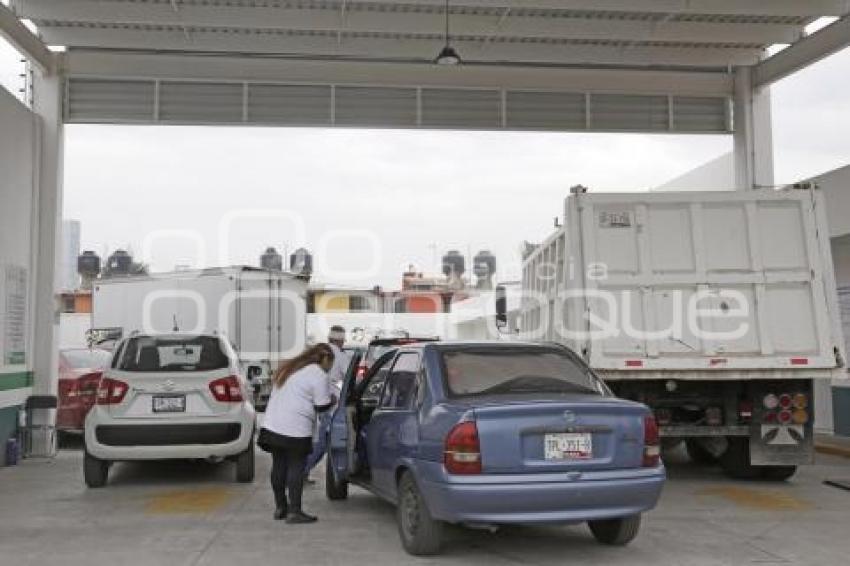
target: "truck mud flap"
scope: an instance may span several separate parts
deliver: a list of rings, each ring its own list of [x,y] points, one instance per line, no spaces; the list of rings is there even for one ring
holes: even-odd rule
[[[792,465],[811,464],[814,460],[814,412],[812,391],[809,383],[795,380],[784,383],[778,387],[776,382],[767,383],[757,388],[752,423],[750,427],[750,464],[755,465]],[[778,396],[789,395],[793,399],[797,394],[806,395],[807,402],[805,407],[796,407],[768,409],[764,406],[763,399],[770,394]],[[808,418],[803,423],[792,420],[787,421],[777,416],[785,410],[792,414],[796,411],[804,411]]]

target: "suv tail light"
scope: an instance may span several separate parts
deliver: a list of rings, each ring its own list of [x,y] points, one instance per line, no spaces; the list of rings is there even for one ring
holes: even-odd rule
[[[445,468],[449,473],[467,475],[478,474],[482,473],[482,466],[480,450],[480,445],[477,427],[474,421],[466,421],[458,424],[450,431],[445,440],[444,461]]]
[[[660,459],[660,439],[658,426],[654,417],[650,415],[644,416],[644,447],[642,467],[655,467],[659,465]]]
[[[217,379],[209,383],[209,388],[214,398],[220,402],[239,402],[243,401],[243,397],[241,387],[236,376],[229,376],[224,378]]]
[[[128,386],[126,382],[111,378],[102,378],[97,389],[97,405],[107,405],[118,404],[122,402],[128,390]]]
[[[75,388],[78,395],[84,397],[94,396],[97,392],[99,383],[102,377],[102,372],[98,371],[80,376],[75,382]]]

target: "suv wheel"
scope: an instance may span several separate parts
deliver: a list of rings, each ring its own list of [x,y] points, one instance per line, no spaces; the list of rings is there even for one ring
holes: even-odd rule
[[[255,473],[255,456],[254,443],[253,439],[246,450],[238,455],[236,459],[236,481],[242,483],[249,483],[254,481]]]
[[[625,545],[632,541],[637,535],[641,524],[641,515],[636,515],[630,517],[606,520],[588,521],[588,525],[593,535],[599,543],[608,545],[621,546]]]
[[[411,473],[405,471],[401,476],[398,486],[397,522],[401,540],[404,548],[409,554],[416,556],[425,556],[438,554],[442,546],[443,538],[443,523],[433,519]]]
[[[109,466],[109,462],[94,457],[87,452],[84,453],[84,481],[89,488],[101,488],[107,483]]]

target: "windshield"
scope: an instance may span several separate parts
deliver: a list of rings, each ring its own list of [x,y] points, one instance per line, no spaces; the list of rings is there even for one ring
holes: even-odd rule
[[[62,353],[68,365],[73,369],[102,369],[109,365],[111,357],[111,353],[105,350],[99,349],[82,349],[80,350],[65,350]]]
[[[146,372],[178,372],[209,371],[229,367],[229,359],[221,347],[219,339],[215,337],[172,338],[161,338],[142,336],[129,339],[123,353],[118,369],[125,371]]]
[[[446,383],[450,397],[461,397],[519,393],[588,393],[605,394],[605,388],[590,372],[564,353],[545,348],[489,348],[446,351],[442,353]]]

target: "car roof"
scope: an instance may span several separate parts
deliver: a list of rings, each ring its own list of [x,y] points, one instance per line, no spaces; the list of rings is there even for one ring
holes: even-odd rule
[[[432,348],[441,350],[446,349],[477,348],[475,347],[499,349],[500,348],[534,348],[538,349],[543,348],[555,350],[566,349],[566,347],[558,344],[552,343],[517,341],[489,340],[448,340],[450,341],[428,342],[421,342],[402,346],[406,349],[410,348],[417,349]]]
[[[439,341],[439,337],[406,337],[380,338],[374,339],[369,342],[369,346],[378,345],[376,346],[385,345],[403,345],[428,342],[428,343]]]

